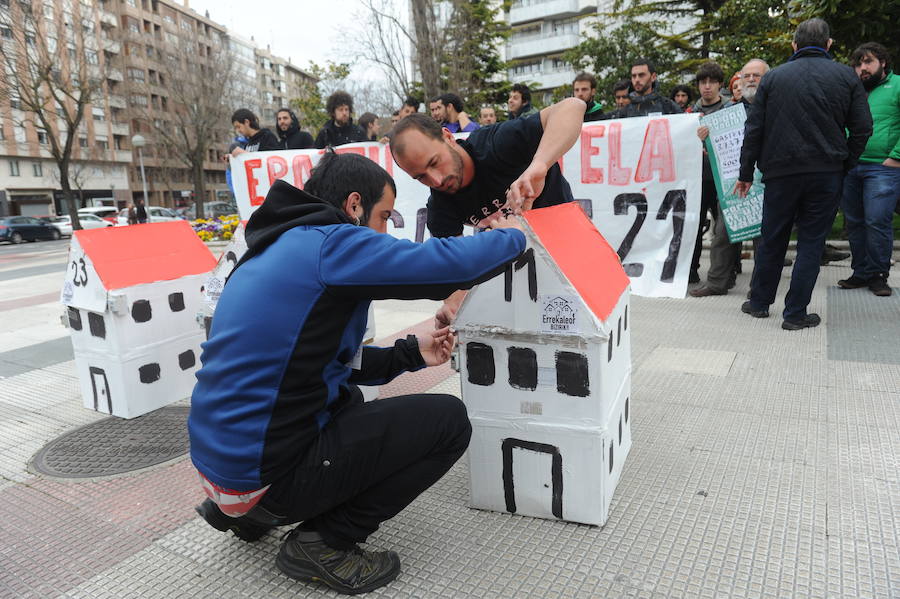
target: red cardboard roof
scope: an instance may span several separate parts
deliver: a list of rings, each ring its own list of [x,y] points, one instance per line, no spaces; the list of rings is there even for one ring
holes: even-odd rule
[[[174,221],[74,231],[75,236],[86,254],[91,260],[106,290],[125,288],[139,284],[176,279],[186,275],[202,274],[210,271],[216,264],[216,259],[187,221]]]
[[[607,319],[630,282],[622,267],[617,253],[608,243],[577,203],[571,202],[560,205],[527,211],[523,216],[560,269],[572,284],[592,312],[603,322]]]

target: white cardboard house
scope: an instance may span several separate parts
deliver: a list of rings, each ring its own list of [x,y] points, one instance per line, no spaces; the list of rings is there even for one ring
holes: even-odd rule
[[[462,394],[474,429],[469,449],[471,505],[478,508],[599,525],[606,523],[611,499],[630,448],[630,382],[629,281],[616,254],[576,202],[525,212],[527,250],[502,274],[473,288],[461,306],[454,327],[459,333]]]
[[[186,221],[167,222],[77,231],[72,236],[67,270],[60,301],[65,305],[84,406],[90,409],[131,419],[191,395],[204,334],[195,324],[202,302],[201,289],[207,274],[215,265],[215,258]]]

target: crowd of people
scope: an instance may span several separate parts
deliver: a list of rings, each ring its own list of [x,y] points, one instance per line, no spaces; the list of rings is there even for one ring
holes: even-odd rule
[[[466,289],[501,272],[525,247],[525,236],[513,214],[574,199],[557,161],[577,141],[584,121],[692,111],[706,116],[740,101],[748,113],[735,193],[746,195],[758,168],[765,184],[761,231],[749,297],[740,310],[756,318],[766,317],[775,297],[791,231],[797,227],[797,256],[785,302],[782,329],[796,330],[819,325],[820,318],[806,310],[818,273],[826,236],[840,203],[844,209],[852,254],[852,275],[838,283],[845,289],[866,287],[879,296],[890,295],[891,219],[900,191],[900,85],[882,45],[864,43],[851,56],[851,69],[831,59],[828,24],[815,18],[801,23],[794,34],[794,55],[777,68],[755,58],[730,79],[714,61],[699,66],[693,87],[676,86],[669,97],[662,96],[653,63],[640,58],[631,65],[631,81],[614,86],[616,109],[606,112],[596,106],[596,79],[584,72],[575,77],[572,97],[537,111],[525,86],[510,90],[508,119],[498,122],[496,107],[483,107],[474,123],[457,95],[448,92],[430,100],[427,114],[414,99],[406,100],[386,138],[398,167],[430,189],[427,224],[433,238],[419,245],[384,235],[397,190],[391,174],[360,155],[326,151],[302,190],[277,180],[246,225],[247,250],[224,287],[204,349],[189,420],[191,455],[208,498],[196,509],[211,526],[254,542],[278,525],[297,524],[281,547],[275,564],[290,577],[323,583],[341,593],[358,594],[389,584],[401,571],[397,553],[359,548],[374,531],[437,481],[465,451],[472,431],[463,405],[455,396],[415,395],[364,402],[357,384],[382,384],[402,372],[446,363],[455,343],[449,328]],[[400,339],[390,348],[361,347],[371,299],[444,299],[431,334]],[[724,294],[733,283],[740,250],[729,242],[707,160],[703,170],[702,205],[715,219],[708,281],[693,296]],[[300,139],[296,118],[287,108],[277,113],[277,135],[259,127],[258,118],[247,110],[236,110],[232,124],[246,144],[233,152],[281,149]],[[328,99],[330,119],[313,143],[321,147],[376,138],[379,131],[364,117],[365,130],[352,122],[352,98],[340,91]],[[482,235],[461,236],[465,224],[484,228]],[[702,139],[710,134],[702,122],[696,133]],[[470,131],[468,139],[456,139],[453,131]]]

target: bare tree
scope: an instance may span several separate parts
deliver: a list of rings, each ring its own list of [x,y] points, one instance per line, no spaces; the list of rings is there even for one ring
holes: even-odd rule
[[[386,76],[389,89],[401,101],[413,92],[413,77],[410,71],[410,49],[415,43],[415,39],[403,21],[403,15],[397,11],[396,3],[389,0],[361,0],[362,11],[357,13],[357,21],[369,24],[361,30],[358,40],[364,49],[360,54],[364,60],[378,67]]]
[[[163,170],[174,162],[189,170],[194,191],[196,216],[201,219],[204,215],[203,204],[206,200],[206,185],[204,163],[210,161],[210,150],[225,143],[230,125],[229,118],[241,90],[237,89],[234,75],[236,67],[225,36],[219,38],[217,43],[210,43],[208,39],[193,34],[179,37],[177,45],[172,43],[159,57],[160,73],[165,79],[168,96],[153,98],[152,89],[147,87],[144,91],[152,97],[142,115],[143,126],[148,127],[154,138],[154,151]]]
[[[442,66],[447,38],[447,28],[442,21],[440,12],[445,3],[429,0],[410,0],[410,5],[415,37],[415,59],[421,75],[423,89],[426,100],[442,92],[441,77]],[[452,20],[452,15],[447,16]]]
[[[74,161],[69,163],[69,181],[70,187],[74,188],[78,193],[79,204],[83,203],[84,199],[84,191],[89,175],[89,169],[92,168],[88,163],[82,162]],[[61,185],[60,171],[56,168],[51,171],[50,177],[55,181]]]
[[[96,15],[91,5],[86,6],[83,2],[51,3],[7,2],[0,4],[0,25],[6,33],[0,45],[0,55],[4,67],[0,77],[3,93],[14,109],[13,120],[21,127],[29,125],[45,135],[59,174],[59,181],[74,228],[80,229],[75,198],[70,183],[74,143],[82,128],[85,114],[93,102],[103,99],[106,74],[110,66],[97,46],[95,31]]]

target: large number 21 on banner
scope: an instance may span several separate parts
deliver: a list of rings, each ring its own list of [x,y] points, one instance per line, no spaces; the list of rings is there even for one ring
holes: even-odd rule
[[[579,142],[564,157],[564,172],[576,198],[590,208],[588,214],[609,243],[615,248],[630,279],[633,293],[653,297],[684,297],[699,221],[702,166],[701,142],[696,134],[698,119],[695,114],[635,118],[587,123],[583,127]]]
[[[575,197],[610,244],[616,248],[632,283],[632,292],[643,296],[684,297],[699,217],[702,154],[700,142],[696,135],[697,118],[694,114],[637,118],[584,124],[579,140],[562,158],[561,166]],[[242,154],[231,162],[235,193],[242,220],[246,219],[263,200],[271,184],[280,178],[300,188],[320,158],[323,150],[291,150]],[[395,166],[387,146],[375,143],[344,145],[336,149],[340,153],[358,153],[375,161],[391,173],[397,185],[397,198],[388,233],[418,242],[426,239],[426,203],[431,191]]]

